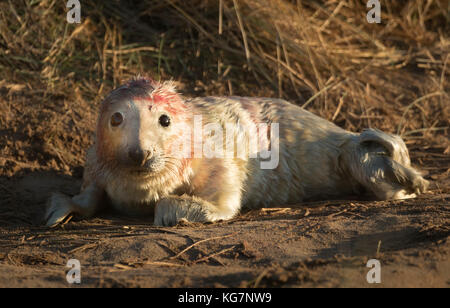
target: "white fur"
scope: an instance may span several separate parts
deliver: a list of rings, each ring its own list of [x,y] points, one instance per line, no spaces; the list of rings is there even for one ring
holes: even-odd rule
[[[218,158],[194,158],[183,170],[174,158],[163,158],[173,160],[168,164],[172,169],[166,169],[140,177],[132,175],[117,162],[104,163],[94,150],[89,151],[86,165],[84,191],[71,199],[55,194],[51,199],[48,214],[48,225],[55,225],[72,212],[84,217],[91,216],[98,209],[98,191],[105,191],[115,207],[126,213],[151,212],[156,205],[154,225],[174,225],[181,220],[206,222],[232,218],[243,207],[264,207],[295,203],[308,199],[320,199],[333,198],[358,193],[364,189],[379,199],[395,199],[412,198],[425,191],[428,184],[417,171],[411,168],[407,149],[400,137],[369,129],[359,134],[348,132],[325,120],[301,108],[279,99],[233,97],[229,98],[208,97],[192,99],[185,102],[187,108],[180,121],[188,123],[194,114],[203,114],[204,123],[218,123],[223,127],[230,123],[234,125],[253,125],[258,122],[279,123],[279,163],[275,169],[260,169],[261,159],[248,157],[251,150],[247,148],[246,157]],[[162,129],[157,124],[158,113],[149,113],[144,101],[137,109],[140,120],[138,138],[139,144],[159,150],[161,157],[167,156],[166,141],[183,134],[174,128]],[[254,137],[236,128],[235,137],[240,143]],[[120,149],[109,150],[125,151],[136,140],[126,139]],[[122,133],[121,138],[131,138],[134,132]],[[171,91],[175,91],[169,83],[165,85]]]

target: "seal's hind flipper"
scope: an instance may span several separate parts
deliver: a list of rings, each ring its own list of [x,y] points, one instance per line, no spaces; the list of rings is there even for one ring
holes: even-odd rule
[[[371,129],[367,129],[360,134],[356,148],[354,148],[355,153],[347,153],[356,159],[348,159],[349,169],[355,179],[362,185],[370,191],[374,193],[376,197],[382,200],[412,198],[421,193],[425,192],[429,184],[421,175],[418,171],[411,167],[408,151],[403,141],[399,136],[387,134],[377,130]]]

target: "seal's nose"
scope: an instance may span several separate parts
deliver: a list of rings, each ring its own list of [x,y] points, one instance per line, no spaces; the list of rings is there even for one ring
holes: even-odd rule
[[[141,166],[143,166],[148,159],[150,158],[151,154],[151,152],[147,150],[144,150],[139,147],[135,147],[135,148],[130,149],[128,153],[128,158],[129,156],[130,160],[137,164]]]

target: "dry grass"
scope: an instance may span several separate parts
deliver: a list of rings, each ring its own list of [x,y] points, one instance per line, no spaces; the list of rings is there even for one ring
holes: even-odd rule
[[[116,1],[82,1],[82,24],[67,24],[65,2],[57,0],[0,2],[0,164],[6,174],[25,168],[54,168],[65,171],[83,162],[82,154],[91,141],[98,103],[106,93],[136,73],[146,73],[158,78],[174,78],[185,95],[234,95],[283,97],[331,120],[341,126],[354,131],[370,126],[401,134],[409,140],[429,140],[444,147],[448,147],[450,46],[449,5],[445,0],[382,1],[382,24],[369,24],[366,20],[366,1],[208,0],[180,1],[174,0]]]

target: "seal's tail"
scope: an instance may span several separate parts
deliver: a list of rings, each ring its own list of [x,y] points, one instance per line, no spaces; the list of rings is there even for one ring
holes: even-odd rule
[[[355,179],[362,185],[382,200],[391,199],[398,199],[413,198],[417,195],[426,191],[429,182],[424,179],[419,172],[410,166],[410,158],[405,144],[399,136],[387,134],[379,130],[373,129],[367,129],[360,134],[357,142],[356,151],[352,156],[356,159],[348,161],[350,171]]]

